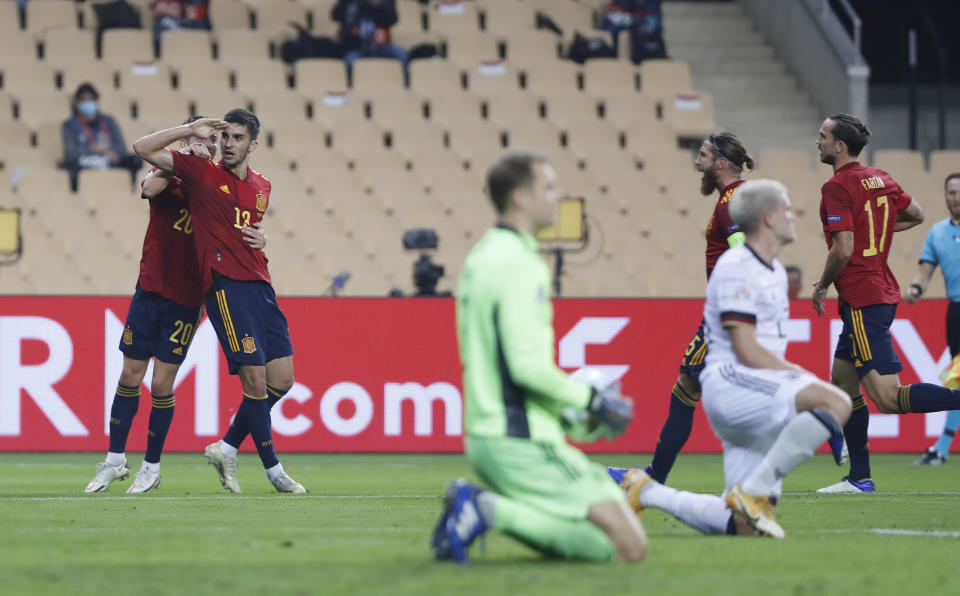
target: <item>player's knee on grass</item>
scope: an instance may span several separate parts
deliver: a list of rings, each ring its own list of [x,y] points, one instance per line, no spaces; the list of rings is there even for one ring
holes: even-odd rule
[[[699,400],[702,393],[702,388],[698,381],[688,374],[681,371],[677,379],[677,384],[692,398]]]
[[[610,501],[603,503],[598,503],[591,506],[588,513],[588,520],[602,530],[614,544],[615,561],[626,563],[643,561],[647,552],[647,536],[638,518],[625,501]]]
[[[148,361],[134,359],[124,356],[123,366],[119,382],[122,385],[129,387],[139,387],[146,373]]]

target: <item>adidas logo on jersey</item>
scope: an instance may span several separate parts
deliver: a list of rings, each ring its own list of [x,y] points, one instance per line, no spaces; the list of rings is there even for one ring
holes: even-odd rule
[[[172,350],[172,351],[174,354],[182,356],[183,354],[183,349],[182,347],[178,347]]]

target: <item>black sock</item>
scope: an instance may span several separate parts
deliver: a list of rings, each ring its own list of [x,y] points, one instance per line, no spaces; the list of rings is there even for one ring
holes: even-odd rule
[[[118,384],[116,392],[112,403],[109,428],[110,439],[109,444],[109,451],[113,453],[124,453],[128,436],[134,418],[138,410],[140,393],[140,386],[130,387]]]
[[[679,453],[685,444],[691,432],[697,400],[688,394],[677,382],[672,389],[668,417],[662,428],[652,461],[647,470],[652,479],[664,484],[667,477],[672,468]]]
[[[224,435],[222,441],[233,447],[239,448],[243,441],[249,433],[249,428],[239,416],[235,416],[233,421]],[[267,408],[272,411],[273,406],[286,394],[288,390],[280,390],[267,384]]]
[[[244,394],[242,402],[238,411],[236,417],[243,420],[249,429],[259,455],[265,469],[271,468],[279,463],[274,451],[272,437],[270,416],[266,396],[260,397],[252,397]]]
[[[868,436],[869,411],[863,396],[861,395],[853,398],[853,409],[849,418],[843,429],[850,461],[850,479],[857,480],[871,477]]]
[[[900,413],[924,413],[960,409],[960,391],[949,389],[941,386],[928,383],[915,383],[909,385],[901,386],[898,393],[898,402]]]
[[[173,419],[175,402],[174,394],[164,396],[153,396],[151,412],[149,418],[147,446],[144,460],[149,463],[159,463],[165,441]]]
[[[267,398],[268,408],[272,410],[272,409],[284,396],[289,390],[282,390],[274,387],[268,384],[267,386]]]

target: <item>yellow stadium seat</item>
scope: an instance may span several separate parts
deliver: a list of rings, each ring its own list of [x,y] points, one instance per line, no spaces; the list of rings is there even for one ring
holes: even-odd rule
[[[213,60],[212,47],[212,38],[210,32],[203,30],[180,29],[166,31],[161,35],[160,54],[161,59],[168,64],[184,67],[194,64],[202,64]]]
[[[525,2],[517,2],[513,0],[487,0],[483,15],[484,28],[488,33],[497,35],[516,34],[525,34],[536,29],[535,8]]]
[[[451,36],[445,40],[447,61],[462,69],[470,70],[483,61],[499,59],[498,41],[494,36],[479,32],[462,33]],[[417,79],[411,75],[411,85]],[[416,60],[411,66],[417,63]]]
[[[207,89],[195,86],[189,87],[180,86],[180,91],[186,94],[192,101],[193,113],[208,117],[221,117],[233,108],[249,108],[248,101],[242,93],[229,89]]]
[[[385,128],[391,128],[394,124],[409,122],[413,123],[424,122],[424,101],[417,93],[402,89],[387,89],[368,96],[371,116],[372,119],[380,124]]]
[[[43,36],[43,61],[58,67],[72,67],[82,64],[91,64],[96,62],[94,31],[85,29],[61,29],[48,30]]]
[[[77,4],[71,0],[44,0],[42,1],[31,1],[26,4],[26,30],[32,33],[40,33],[49,29],[64,28],[76,29],[78,25],[78,19]]]
[[[479,121],[481,117],[481,99],[475,95],[464,91],[455,91],[446,93],[437,93],[428,98],[428,104],[429,120],[436,123],[446,125],[453,123],[466,121],[473,122]]]
[[[506,39],[506,50],[507,60],[518,67],[535,69],[538,65],[548,62],[559,61],[558,50],[560,39],[556,34],[548,31],[535,30],[515,33]]]
[[[224,64],[241,68],[248,60],[268,60],[270,56],[270,40],[268,35],[264,33],[247,29],[229,29],[223,30],[215,27],[214,34],[216,41],[217,57],[218,61]],[[212,4],[213,8],[222,4],[231,4],[229,0],[221,0]]]
[[[410,78],[410,88],[424,97],[429,97],[435,93],[451,92],[463,89],[461,67],[452,62],[441,60],[416,60],[411,62],[409,66]]]
[[[15,187],[16,193],[27,198],[37,200],[41,199],[46,200],[47,196],[62,195],[70,192],[69,179],[66,171],[61,169],[37,167],[30,167],[21,173]]]
[[[361,123],[366,121],[364,103],[360,97],[347,92],[330,92],[314,96],[313,103],[313,120],[328,128],[341,123]]]
[[[479,30],[479,16],[476,6],[471,2],[462,2],[456,5],[444,4],[434,4],[428,14],[429,31],[447,36],[451,36],[461,33],[472,33]]]
[[[238,0],[217,0],[210,3],[210,13],[211,21],[214,31],[221,35],[227,31],[242,30],[246,30],[250,29],[250,12],[248,7],[242,2]]]
[[[0,68],[6,64],[12,64],[24,62],[33,63],[37,60],[37,46],[34,37],[31,33],[17,29],[5,32],[0,27]],[[0,6],[5,6],[7,2],[0,2]],[[0,19],[4,18],[0,15]]]
[[[154,56],[152,32],[141,29],[108,29],[103,32],[101,44],[101,60],[119,69],[128,70],[132,63],[139,61],[154,61]]]
[[[172,81],[172,75],[165,64],[158,64],[156,69],[142,74],[138,71],[121,68],[118,73],[119,88],[133,97],[141,97],[147,95],[168,93],[173,90]]]
[[[66,62],[60,65],[62,76],[62,90],[72,95],[80,84],[87,82],[91,83],[97,90],[102,100],[116,89],[117,75],[115,67],[103,62]]]
[[[537,96],[517,88],[493,93],[487,96],[484,101],[486,108],[486,116],[487,120],[508,128],[515,123],[523,123],[540,119],[541,101]]]
[[[602,6],[594,2],[592,7],[589,3],[572,0],[526,0],[539,11],[544,13],[565,32],[571,32],[576,30],[585,31],[594,29],[591,10]]]
[[[922,175],[926,173],[923,153],[915,150],[879,149],[873,152],[873,166],[887,171],[896,180],[914,175]]]
[[[22,94],[49,92],[55,91],[55,70],[50,64],[34,61],[27,63],[27,62],[8,64],[1,67],[3,75],[3,87],[5,91],[13,95]]]
[[[641,90],[645,93],[657,96],[666,96],[679,93],[688,93],[692,91],[692,85],[689,64],[679,60],[655,59],[646,59],[639,66]]]
[[[71,115],[70,103],[67,96],[54,90],[49,91],[25,93],[16,95],[19,112],[19,120],[32,129],[45,122],[63,122]]]
[[[219,62],[208,61],[210,62],[198,62],[191,64],[184,64],[176,68],[176,75],[177,89],[188,94],[206,89],[230,91],[230,73],[227,67]]]
[[[111,168],[109,169],[82,169],[79,174],[77,192],[82,195],[87,196],[97,195],[102,196],[123,197],[136,194],[131,185],[131,178],[128,170],[119,168]]]
[[[246,94],[255,94],[263,90],[277,90],[288,89],[286,71],[283,63],[275,60],[261,59],[256,60],[252,59],[237,64],[234,69],[236,89]]]
[[[467,158],[476,157],[486,158],[492,153],[503,151],[502,132],[495,124],[487,122],[463,122],[450,125],[448,130],[449,147]]]
[[[511,64],[504,62],[496,62],[491,64],[483,62],[467,72],[468,87],[471,92],[480,96],[488,96],[495,93],[514,90],[519,88],[519,81],[518,74]]]
[[[347,82],[346,69],[342,60],[334,59],[303,58],[297,61],[294,66],[296,89],[305,96],[312,97],[328,91],[346,91],[348,87]]]
[[[58,155],[63,155],[62,127],[63,121],[59,120],[50,120],[38,124],[34,127],[32,132],[35,144],[37,148],[55,153]]]
[[[186,95],[171,89],[164,92],[157,92],[140,96],[137,100],[137,120],[164,128],[177,126],[190,116],[190,100]]]
[[[561,134],[556,125],[548,121],[532,119],[526,122],[516,122],[507,127],[508,146],[512,149],[521,149],[533,151],[558,148],[560,147]]]
[[[785,150],[787,149],[775,150],[771,149],[762,151],[757,158],[756,170],[758,174],[767,177],[785,171],[793,171],[798,169],[806,171],[811,171],[811,166],[813,162],[813,150],[808,151],[804,150]]]
[[[618,60],[614,58],[599,58],[586,61],[583,68],[584,84],[584,90],[588,93],[599,95],[612,92],[636,91],[638,86],[638,69],[631,62]]]
[[[536,65],[525,70],[526,90],[541,96],[546,96],[556,93],[570,93],[578,90],[579,67],[572,61],[554,61]]]
[[[260,92],[252,95],[254,112],[261,121],[261,126],[268,130],[273,126],[283,123],[304,123],[308,121],[307,111],[309,102],[301,96],[290,90],[277,90],[265,89]]]
[[[402,64],[399,60],[383,58],[368,58],[358,60],[353,63],[351,79],[351,91],[362,96],[386,89],[399,89],[404,87],[404,76]]]
[[[582,157],[588,157],[592,151],[616,148],[621,146],[620,138],[621,134],[615,125],[605,121],[585,120],[577,122],[571,122],[565,125],[566,143],[569,150]]]
[[[929,170],[931,174],[939,178],[943,183],[949,174],[960,172],[960,150],[935,150],[930,152],[930,165]]]
[[[0,120],[0,138],[4,139],[4,146],[23,147],[30,146],[31,141],[30,138],[31,134],[30,129],[26,124],[21,121],[6,121]]]
[[[19,8],[17,2],[0,2],[0,32],[4,36],[21,33],[20,26],[20,21]]]
[[[287,0],[259,0],[254,7],[256,20],[256,29],[261,32],[267,33],[272,36],[277,35],[289,36],[294,34],[295,30],[289,23],[297,23],[306,29],[308,22],[308,10],[300,3]]]
[[[673,151],[677,146],[677,134],[669,124],[657,119],[652,119],[648,121],[638,121],[630,122],[624,125],[615,120],[610,121],[625,131],[627,146],[634,155],[643,156],[653,152],[665,150]]]
[[[586,121],[593,119],[599,119],[598,107],[599,103],[596,97],[585,93],[574,91],[570,92],[553,94],[545,98],[546,118],[552,122],[562,126],[569,122]]]
[[[423,9],[418,2],[401,1],[396,3],[398,17],[398,21],[391,30],[391,34],[393,43],[397,43],[396,34],[415,33],[421,34],[423,31]],[[330,11],[318,14],[316,10],[314,12],[314,21],[321,20],[328,17]]]
[[[347,157],[351,158],[361,152],[374,148],[384,148],[384,132],[380,125],[371,121],[364,122],[344,122],[334,123],[330,130],[332,146],[335,150]]]
[[[663,114],[663,120],[669,123],[674,129],[680,138],[701,139],[705,138],[717,128],[714,118],[712,97],[707,92],[696,92],[688,94],[679,94],[665,98],[662,104]]]

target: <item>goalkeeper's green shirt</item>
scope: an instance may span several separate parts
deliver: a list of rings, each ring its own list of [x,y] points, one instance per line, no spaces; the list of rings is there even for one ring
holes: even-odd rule
[[[587,407],[592,392],[587,385],[572,379],[555,364],[553,314],[550,298],[550,272],[537,251],[537,241],[532,237],[501,225],[488,231],[467,256],[457,295],[457,327],[460,356],[464,371],[467,436],[526,438],[551,442],[564,440],[559,420],[559,409],[564,406]]]

